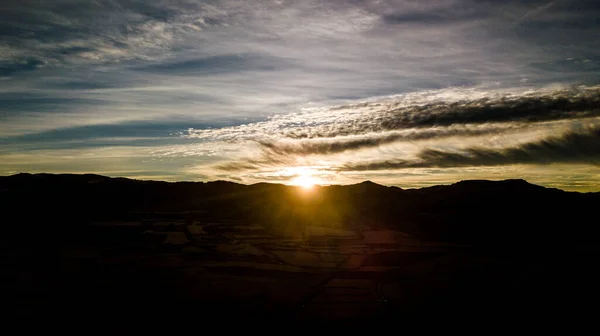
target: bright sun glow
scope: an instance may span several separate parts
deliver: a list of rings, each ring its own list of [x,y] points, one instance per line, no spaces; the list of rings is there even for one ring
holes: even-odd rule
[[[318,183],[317,179],[309,175],[301,175],[291,180],[290,184],[299,186],[305,189],[311,189]]]

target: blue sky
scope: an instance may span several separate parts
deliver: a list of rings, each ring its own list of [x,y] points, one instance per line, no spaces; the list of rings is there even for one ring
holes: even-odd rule
[[[311,175],[318,183],[351,183],[366,179],[407,188],[474,178],[524,178],[537,183],[572,190],[598,190],[600,153],[598,128],[600,109],[600,4],[596,1],[487,1],[469,0],[405,1],[191,1],[74,1],[6,1],[0,3],[0,175],[22,172],[86,172],[145,179],[188,180],[224,179],[246,183],[265,181],[292,183],[298,176]]]

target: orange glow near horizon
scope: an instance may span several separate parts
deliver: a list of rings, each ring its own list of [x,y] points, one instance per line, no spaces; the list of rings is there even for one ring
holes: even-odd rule
[[[310,190],[314,188],[314,186],[318,183],[317,179],[310,175],[306,174],[307,175],[301,175],[296,177],[290,181],[290,184],[293,185],[301,187],[306,190]]]

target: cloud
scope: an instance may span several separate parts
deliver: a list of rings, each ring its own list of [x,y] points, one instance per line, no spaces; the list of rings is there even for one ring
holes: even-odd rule
[[[520,146],[500,149],[495,149],[479,147],[473,147],[460,151],[447,151],[435,149],[424,149],[413,159],[406,159],[353,163],[340,166],[339,171],[354,171],[387,170],[413,168],[427,168],[436,167],[440,168],[480,166],[494,166],[518,164],[543,164],[566,163],[600,165],[600,128],[593,128],[581,133],[571,132],[560,136],[548,138],[540,141],[524,144]]]
[[[487,135],[527,128],[527,125],[523,125],[515,123],[506,123],[501,125],[490,124],[476,125],[471,124],[465,125],[456,125],[445,127],[438,127],[418,129],[413,129],[402,132],[391,132],[378,134],[369,136],[340,139],[295,141],[283,140],[273,141],[263,140],[258,142],[265,151],[280,155],[306,155],[317,154],[321,155],[338,153],[349,151],[375,147],[402,141],[413,141],[435,139],[442,139],[448,137],[463,137]]]
[[[519,24],[525,21],[526,20],[530,19],[555,5],[558,1],[551,1],[547,3],[539,6],[534,9],[529,11],[526,13],[513,24]]]
[[[195,140],[177,136],[184,128],[192,126],[199,129],[217,128],[226,126],[237,125],[240,121],[233,119],[225,119],[217,121],[207,122],[184,120],[177,120],[177,118],[158,120],[139,120],[108,124],[99,124],[67,127],[13,136],[0,136],[0,153],[5,152],[36,151],[52,149],[75,149],[101,147],[119,147],[123,146],[136,147],[158,147],[184,145],[195,145]],[[203,148],[200,152],[206,152]]]
[[[14,143],[43,141],[48,142],[61,141],[75,139],[81,140],[106,137],[106,138],[129,137],[168,137],[174,133],[179,132],[183,129],[192,125],[196,128],[203,129],[227,126],[238,123],[236,120],[224,120],[220,122],[199,123],[191,124],[189,120],[177,120],[176,118],[167,120],[143,120],[126,122],[115,124],[101,124],[81,126],[57,129],[36,133],[31,133],[23,135],[1,138],[0,141],[9,141]],[[174,139],[178,139],[178,137],[170,137]]]
[[[238,172],[251,170],[266,169],[272,169],[276,166],[280,166],[287,167],[296,165],[294,158],[288,156],[270,153],[264,153],[260,158],[256,159],[246,159],[242,161],[233,161],[220,164],[214,166],[214,168],[220,170],[228,172]]]
[[[0,29],[4,40],[13,46],[13,52],[3,57],[7,61],[17,61],[26,55],[31,58],[49,65],[63,65],[75,62],[97,63],[136,59],[147,59],[159,57],[176,43],[179,36],[189,30],[199,29],[209,20],[200,21],[204,15],[210,16],[210,11],[204,11],[201,3],[188,2],[186,7],[183,2],[173,1],[158,1],[150,3],[132,0],[103,2],[53,1],[29,1],[29,5],[19,1],[7,1],[2,7],[2,13],[9,14],[3,17]],[[195,15],[185,15],[186,10],[192,11]]]
[[[228,55],[222,55],[172,62],[165,62],[156,64],[152,63],[146,65],[133,68],[133,70],[147,72],[172,75],[184,75],[186,76],[211,75],[236,72],[273,71],[284,67],[289,68],[292,64],[286,64],[285,61],[276,57],[267,57],[258,55],[246,54],[230,54]]]
[[[415,10],[411,11],[399,10],[381,15],[381,19],[387,24],[400,25],[416,25],[421,26],[434,25],[439,26],[459,23],[463,23],[472,21],[483,20],[490,17],[490,12],[478,11],[477,7],[473,6],[460,8],[452,6],[443,7],[443,5],[435,10],[428,8],[421,10]]]
[[[600,86],[593,87],[575,87],[563,89],[537,90],[518,93],[504,92],[497,90],[485,90],[457,88],[407,94],[365,102],[328,108],[309,109],[301,113],[283,115],[274,117],[267,121],[246,124],[241,126],[214,130],[188,130],[186,137],[204,140],[216,139],[220,140],[243,139],[260,141],[264,147],[275,150],[280,149],[293,152],[300,147],[311,148],[315,151],[334,152],[403,140],[418,140],[459,135],[465,136],[492,133],[546,121],[563,120],[574,120],[600,116]],[[336,144],[328,143],[297,145],[275,144],[283,139],[316,139],[382,133],[374,136],[357,139],[352,139]],[[404,131],[403,133],[385,134],[393,131]]]
[[[358,116],[357,120],[353,120],[353,127],[344,125],[322,128],[314,132],[298,130],[292,131],[285,135],[292,137],[328,137],[361,133],[436,126],[447,126],[457,124],[480,124],[496,122],[515,122],[530,123],[543,121],[592,117],[600,115],[600,87],[532,93],[522,95],[493,96],[474,99],[458,100],[454,97],[447,97],[446,101],[418,101],[406,107],[399,98],[398,103],[387,105],[382,109],[376,104],[366,104],[365,108],[375,107],[378,111]]]

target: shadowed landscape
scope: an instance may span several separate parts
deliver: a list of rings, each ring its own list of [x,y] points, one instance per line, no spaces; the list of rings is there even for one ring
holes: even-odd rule
[[[596,324],[598,206],[600,198],[600,0],[258,0],[94,0],[4,0],[0,2],[0,290],[1,322],[7,330],[25,334],[25,330],[113,334],[248,333],[257,326],[261,335],[273,329],[278,333],[360,333],[356,327],[367,327],[369,334],[416,333],[438,328],[444,335],[474,329],[484,336],[503,327],[514,333],[558,333],[557,325],[591,330]]]
[[[390,188],[368,181],[352,185],[315,186],[311,189],[270,183],[246,185],[223,181],[207,182],[175,182],[144,181],[93,175],[20,174],[0,177],[0,202],[3,214],[2,255],[2,294],[13,315],[32,317],[45,316],[77,316],[109,322],[140,314],[164,319],[189,317],[208,322],[215,318],[231,321],[284,321],[308,323],[341,323],[345,326],[393,324],[448,319],[457,323],[474,319],[507,323],[557,319],[591,323],[591,311],[582,308],[591,303],[596,245],[596,209],[600,202],[600,193],[579,193],[541,187],[522,180],[487,181],[475,180],[419,189]]]

